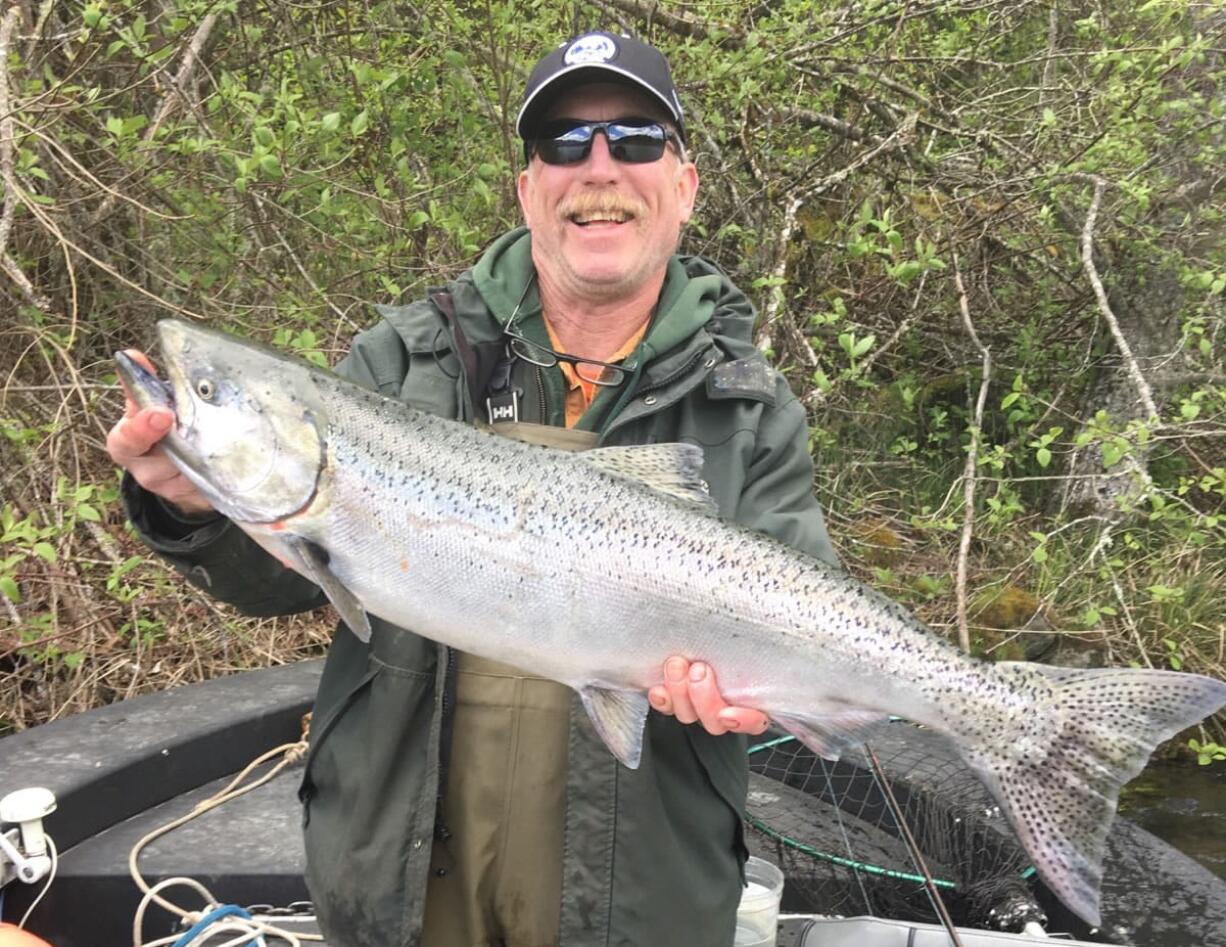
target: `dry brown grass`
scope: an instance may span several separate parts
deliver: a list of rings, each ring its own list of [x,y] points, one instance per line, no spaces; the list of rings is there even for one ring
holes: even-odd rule
[[[21,595],[18,603],[0,594],[0,735],[118,700],[232,673],[322,655],[336,619],[329,610],[284,619],[247,619],[189,586],[148,552],[126,524],[116,496],[117,472],[104,450],[105,432],[121,412],[122,400],[108,377],[110,363],[96,359],[80,363],[77,355],[56,344],[56,333],[13,329],[2,337],[0,404],[0,504],[6,526],[0,529],[0,576],[8,576]]]

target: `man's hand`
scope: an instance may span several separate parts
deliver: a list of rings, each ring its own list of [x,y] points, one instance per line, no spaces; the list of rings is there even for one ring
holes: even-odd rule
[[[682,723],[700,722],[709,733],[716,735],[733,732],[755,735],[763,733],[769,725],[769,718],[759,710],[732,706],[726,703],[719,692],[714,669],[702,662],[689,663],[685,658],[674,656],[666,661],[664,667],[665,684],[651,688],[648,694],[651,706],[661,713],[673,715]]]
[[[125,414],[107,434],[107,449],[114,462],[129,471],[140,485],[191,516],[206,513],[214,509],[207,499],[182,474],[164,453],[158,443],[173,427],[175,419],[173,411],[163,407],[139,408],[125,388]],[[136,350],[126,350],[126,354],[140,362],[150,371],[156,370],[147,356]]]

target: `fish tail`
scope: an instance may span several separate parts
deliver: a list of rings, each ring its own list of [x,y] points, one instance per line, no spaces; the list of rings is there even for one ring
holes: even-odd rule
[[[991,790],[1030,855],[1043,882],[1077,915],[1096,927],[1100,925],[1099,894],[1106,840],[1122,786],[1140,773],[1157,745],[1226,705],[1226,683],[1189,673],[1127,669],[1069,669],[1017,662],[1001,662],[994,666],[1011,692],[1027,701],[1027,711],[1011,717],[1006,728],[981,727],[977,740],[957,740],[961,754]]]

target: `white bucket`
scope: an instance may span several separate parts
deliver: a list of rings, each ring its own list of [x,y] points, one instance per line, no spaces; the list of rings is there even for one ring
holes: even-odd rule
[[[767,861],[756,857],[750,857],[745,868],[747,885],[743,892],[737,914],[734,947],[776,947],[779,908],[785,879],[779,868]]]

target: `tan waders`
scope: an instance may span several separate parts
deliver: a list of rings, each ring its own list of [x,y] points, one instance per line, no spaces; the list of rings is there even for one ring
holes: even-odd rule
[[[570,690],[564,686],[485,659],[459,653],[456,677],[453,741],[441,817],[451,837],[435,842],[426,900],[423,947],[557,947],[560,909],[562,836],[564,818]]]

